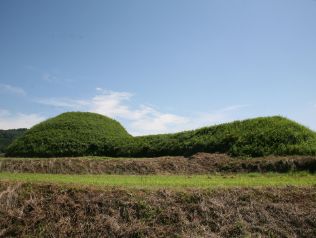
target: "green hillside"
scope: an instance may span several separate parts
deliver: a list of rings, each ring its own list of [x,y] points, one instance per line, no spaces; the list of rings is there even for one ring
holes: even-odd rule
[[[31,129],[9,147],[7,153],[8,156],[23,156],[32,157],[37,156],[46,157],[95,155],[135,157],[145,157],[171,155],[190,155],[199,152],[215,152],[226,153],[233,156],[250,156],[255,157],[269,155],[316,155],[316,133],[297,123],[282,117],[277,116],[273,117],[264,117],[229,123],[188,131],[171,134],[166,134],[134,137],[130,136],[118,122],[109,118],[93,113],[86,113],[73,112],[66,113],[41,123]]]
[[[269,155],[290,155],[294,154],[301,155],[312,155],[316,154],[316,133],[305,127],[295,122],[279,116],[272,117],[262,117],[207,127],[191,131],[182,132],[174,134],[156,135],[140,137],[137,139],[142,141],[145,147],[143,153],[149,156],[160,155],[174,155],[193,154],[197,152],[214,152],[227,153],[233,156],[250,156],[255,157]]]
[[[22,128],[20,129],[14,129],[4,130],[0,130],[0,153],[4,153],[7,146],[16,138],[24,133],[27,129]]]
[[[131,137],[121,125],[116,121],[107,117],[95,113],[79,112],[68,112],[47,120],[35,126],[26,132],[22,137],[15,141],[8,147],[6,155],[11,156],[49,157],[60,156],[76,156],[93,154],[95,149],[94,145],[112,138],[122,139]]]

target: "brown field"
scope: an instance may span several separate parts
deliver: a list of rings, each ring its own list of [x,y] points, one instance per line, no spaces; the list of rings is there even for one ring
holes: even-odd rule
[[[205,188],[196,186],[188,188],[166,188],[158,187],[154,189],[118,186],[104,186],[64,184],[45,182],[30,183],[25,180],[5,180],[0,180],[0,237],[146,237],[284,237],[316,237],[316,189],[315,185],[291,186],[248,186]],[[191,178],[199,174],[203,175],[220,173],[224,176],[228,173],[250,173],[306,171],[301,175],[316,171],[316,157],[304,156],[269,157],[259,158],[232,158],[223,154],[199,153],[189,157],[123,158],[82,157],[74,158],[0,158],[0,173],[30,173],[35,175],[56,174],[78,174],[87,175],[91,174],[144,175],[187,175]]]
[[[114,158],[90,157],[66,158],[15,159],[9,158],[4,158],[0,159],[0,172],[29,172],[33,173],[74,174],[138,174],[142,175],[153,174],[204,174],[218,172],[277,172],[304,171],[316,172],[316,157],[308,156],[267,157],[261,158],[232,158],[224,154],[217,154],[199,153],[189,157],[184,157],[180,156],[174,157],[142,158],[126,158],[122,159]]]
[[[112,188],[105,189],[89,188],[74,188],[55,185],[42,185],[7,182],[0,182],[0,237],[7,237],[316,237],[316,187],[255,188],[236,188],[208,190],[199,189],[195,190],[191,189],[177,191],[165,189],[155,190],[147,190]]]

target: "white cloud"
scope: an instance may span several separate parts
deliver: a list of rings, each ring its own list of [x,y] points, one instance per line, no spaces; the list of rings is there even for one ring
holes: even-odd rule
[[[234,105],[226,107],[220,110],[222,112],[227,112],[234,111],[247,107],[251,106],[247,104],[242,104],[240,105]]]
[[[182,127],[186,124],[190,122],[188,118],[171,114],[162,113],[155,111],[154,113],[145,115],[144,117],[138,119],[131,122],[131,130],[130,132],[134,135],[142,135],[149,134],[177,132]]]
[[[78,109],[78,110],[82,108],[84,106],[88,104],[90,104],[85,100],[77,100],[65,98],[48,98],[44,99],[38,99],[34,101],[36,102],[45,105],[52,106],[56,107],[69,108],[73,110]]]
[[[24,128],[29,128],[38,123],[44,120],[45,120],[45,118],[37,114],[30,114],[16,113],[12,113],[6,110],[1,110],[0,108],[0,129],[5,129]]]
[[[133,110],[132,111],[126,103],[124,102],[129,101],[132,96],[132,94],[124,92],[103,91],[101,94],[94,97],[92,99],[90,102],[90,106],[91,105],[89,110],[98,113],[106,115],[110,117],[120,117],[128,119],[133,119],[139,115],[137,114],[141,113],[141,111]]]
[[[26,92],[21,88],[17,87],[7,84],[0,84],[0,93],[7,93],[16,95],[21,96],[25,96],[26,94]]]
[[[90,99],[86,100],[80,100],[64,98],[54,98],[37,100],[38,103],[58,107],[68,108],[72,110],[77,110],[88,111],[98,113],[124,122],[123,124],[132,135],[140,135],[175,132],[184,130],[195,129],[201,127],[226,122],[235,119],[233,115],[235,112],[247,106],[248,105],[235,105],[224,108],[211,113],[201,113],[190,116],[183,116],[159,111],[151,106],[143,105],[132,107],[130,103],[133,94],[126,92],[119,92],[104,90],[101,88],[96,88],[97,95]]]

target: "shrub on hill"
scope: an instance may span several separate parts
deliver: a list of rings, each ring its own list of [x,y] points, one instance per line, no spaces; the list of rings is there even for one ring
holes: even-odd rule
[[[95,155],[137,157],[146,157],[172,155],[190,155],[199,152],[213,152],[226,153],[233,156],[251,156],[253,157],[271,155],[316,155],[316,133],[297,123],[282,117],[277,116],[273,117],[265,117],[233,122],[199,129],[171,134],[166,134],[134,137],[130,136],[118,122],[100,115],[88,113],[66,113],[54,118],[46,121],[34,127],[17,140],[8,148],[7,156],[43,156],[47,157],[56,156],[72,156]]]
[[[117,138],[121,139],[131,137],[121,125],[116,121],[107,117],[95,113],[79,112],[68,112],[47,120],[35,126],[29,130],[21,137],[15,141],[8,147],[6,155],[10,156],[39,157],[76,156],[94,154],[95,146],[110,138]]]
[[[4,130],[0,130],[0,153],[4,153],[5,151],[7,146],[15,139],[23,134],[27,129],[22,128],[20,129],[14,129]]]

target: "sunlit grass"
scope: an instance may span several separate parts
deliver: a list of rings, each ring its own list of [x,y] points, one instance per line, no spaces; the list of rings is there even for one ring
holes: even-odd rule
[[[316,175],[307,173],[291,173],[285,174],[273,173],[261,174],[257,173],[226,175],[196,175],[192,176],[176,175],[150,175],[146,176],[132,175],[73,175],[51,174],[25,173],[0,173],[0,180],[18,181],[34,183],[74,184],[81,185],[106,186],[127,187],[153,188],[176,187],[204,188],[213,187],[242,187],[265,186],[284,186],[288,185],[301,186],[309,186],[316,185]]]

